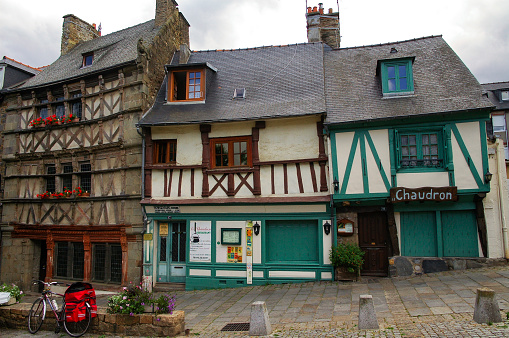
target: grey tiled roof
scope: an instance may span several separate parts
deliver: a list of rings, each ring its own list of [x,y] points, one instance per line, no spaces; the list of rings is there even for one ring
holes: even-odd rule
[[[140,121],[140,125],[160,125],[260,119],[275,117],[298,116],[323,113],[325,109],[323,67],[323,43],[306,43],[286,46],[275,46],[233,50],[192,52],[188,64],[202,64],[207,63],[217,71],[209,71],[206,76],[207,85],[205,103],[177,103],[165,104],[166,78],[163,84],[154,105]],[[235,88],[246,88],[246,99],[232,99]]]
[[[67,54],[59,57],[54,63],[47,67],[39,74],[27,81],[21,88],[22,89],[44,85],[69,79],[79,77],[129,62],[135,61],[137,57],[137,44],[139,39],[142,38],[145,46],[148,46],[157,33],[159,28],[154,28],[154,19],[150,21],[128,28],[79,44]],[[83,53],[94,52],[94,60],[91,66],[81,69]]]
[[[500,101],[500,91],[505,90],[509,90],[509,82],[498,82],[492,83],[482,84],[483,89],[487,92],[489,100],[495,105],[497,110],[509,110],[509,101]]]
[[[324,53],[327,111],[326,123],[332,124],[393,118],[414,115],[450,112],[489,107],[493,106],[482,94],[483,90],[478,82],[461,60],[443,39],[440,35],[401,42],[333,50],[327,49]],[[398,58],[414,57],[413,67],[414,95],[406,97],[382,98],[381,80],[377,72],[377,64],[379,60]],[[397,53],[390,53],[392,48],[396,48]]]

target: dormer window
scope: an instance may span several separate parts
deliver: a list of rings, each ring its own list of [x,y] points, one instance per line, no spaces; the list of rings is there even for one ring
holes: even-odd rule
[[[501,101],[509,101],[509,90],[504,90],[502,91],[501,92]]]
[[[83,57],[82,68],[88,67],[92,65],[93,61],[93,53],[86,53],[88,54],[83,54]]]
[[[204,100],[205,94],[204,83],[205,85],[205,71],[198,69],[188,70],[174,71],[171,73],[169,91],[169,101],[200,101]]]
[[[391,60],[385,60],[381,62],[381,69],[382,89],[384,97],[389,96],[393,96],[413,94],[414,90],[413,82],[412,59],[395,59]]]

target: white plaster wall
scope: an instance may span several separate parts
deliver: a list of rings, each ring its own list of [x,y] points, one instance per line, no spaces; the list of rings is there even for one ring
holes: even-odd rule
[[[453,151],[453,158],[455,181],[456,185],[458,188],[458,190],[465,189],[477,189],[479,188],[475,180],[464,156],[460,148],[456,138],[454,134],[452,134],[451,140]],[[463,141],[470,136],[462,135]],[[470,154],[472,155],[470,148],[469,150]],[[475,133],[474,135],[471,137],[475,137]],[[480,176],[482,179],[483,175]]]
[[[252,129],[255,125],[255,121],[251,121],[247,122],[240,122],[220,123],[216,123],[212,125],[211,131],[209,134],[209,138],[228,137],[245,136],[252,135]]]
[[[505,219],[507,223],[507,212],[509,208],[509,198],[507,192],[507,175],[505,169],[505,159],[503,145],[498,138],[496,143],[488,146],[489,170],[493,175],[490,185],[490,191],[483,200],[487,231],[488,243],[488,257],[493,258],[504,258],[503,227],[504,215],[502,212],[501,203],[504,203],[506,216]],[[502,186],[499,185],[499,175],[502,175]],[[500,195],[500,188],[504,193]],[[497,162],[501,160],[501,165]],[[502,166],[502,170],[498,169]],[[502,195],[502,201],[500,198]]]
[[[344,178],[348,160],[349,154],[355,133],[353,132],[348,132],[344,133],[335,133],[336,140],[335,138],[336,144],[336,159],[338,170],[338,178],[340,190],[344,183]]]
[[[152,129],[152,140],[171,139],[177,139],[177,156],[176,161],[178,165],[200,165],[202,162],[202,143],[200,130],[198,125],[187,125],[183,126],[176,126],[154,127]]]
[[[333,221],[331,220],[323,220],[322,223],[322,229],[323,235],[322,233],[323,243],[323,263],[326,264],[331,264],[331,262],[329,256],[330,250],[332,246],[333,235],[334,233]],[[329,234],[330,235],[326,235],[324,230],[323,229],[323,224],[328,221],[331,225],[331,230]]]
[[[459,123],[456,125],[467,148],[480,177],[483,178],[484,176],[483,169],[482,156],[481,145],[480,122],[470,122],[468,123]]]
[[[266,121],[266,128],[260,129],[259,152],[260,161],[275,161],[312,158],[317,158],[319,154],[318,140],[316,122],[320,121],[320,116],[309,116],[311,117],[289,118]]]
[[[356,148],[349,179],[347,183],[348,185],[346,191],[347,194],[362,194],[364,191],[364,184],[362,172],[362,161],[361,157],[360,144],[358,143]],[[342,188],[340,186],[340,191]]]
[[[449,186],[449,180],[447,172],[424,172],[420,173],[399,173],[396,175],[397,179],[397,186],[402,187],[412,188],[427,187],[436,187]]]
[[[227,253],[228,245],[224,245],[220,244],[221,238],[221,228],[237,228],[242,229],[242,263],[229,263],[233,266],[246,266],[247,259],[246,252],[246,224],[247,220],[240,221],[216,221],[216,263],[227,263]],[[261,264],[261,234],[264,229],[263,225],[258,236],[253,234],[253,244],[252,248],[253,252],[253,264]],[[256,222],[261,225],[261,221],[257,221],[253,221],[253,225]]]
[[[387,128],[382,130],[371,130],[369,133],[373,141],[375,148],[383,167],[386,177],[390,183],[390,158],[389,145],[388,132]],[[369,189],[370,193],[381,193],[388,192],[378,166],[376,162],[368,142],[366,140],[366,150],[369,185]]]

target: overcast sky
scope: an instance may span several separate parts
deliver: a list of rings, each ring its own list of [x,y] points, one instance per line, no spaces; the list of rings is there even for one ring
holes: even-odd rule
[[[481,83],[509,81],[509,0],[339,0],[342,42],[340,47],[349,47],[399,41],[433,35],[442,35]],[[150,20],[154,17],[155,0],[88,0],[84,1],[70,0],[0,0],[0,57],[5,55],[32,66],[40,66],[50,64],[59,56],[62,19],[65,14],[73,14],[90,23],[102,24],[103,35]],[[229,49],[306,42],[305,0],[178,0],[180,10],[191,25],[191,50],[213,49]],[[332,8],[337,11],[337,0],[323,0],[325,9]],[[317,6],[319,1],[308,0],[308,6]]]

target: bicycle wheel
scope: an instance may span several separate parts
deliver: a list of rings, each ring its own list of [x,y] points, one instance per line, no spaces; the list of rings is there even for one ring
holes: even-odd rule
[[[89,306],[87,305],[86,307],[85,316],[83,320],[76,322],[68,322],[66,319],[64,322],[64,327],[67,333],[71,336],[75,337],[79,337],[85,333],[87,331],[90,324],[91,318],[91,311]],[[66,306],[67,305],[64,305],[62,309],[63,312],[65,316]]]
[[[28,320],[28,329],[30,333],[34,334],[39,330],[42,325],[45,316],[45,312],[46,308],[44,299],[41,297],[34,301],[29,313]]]

